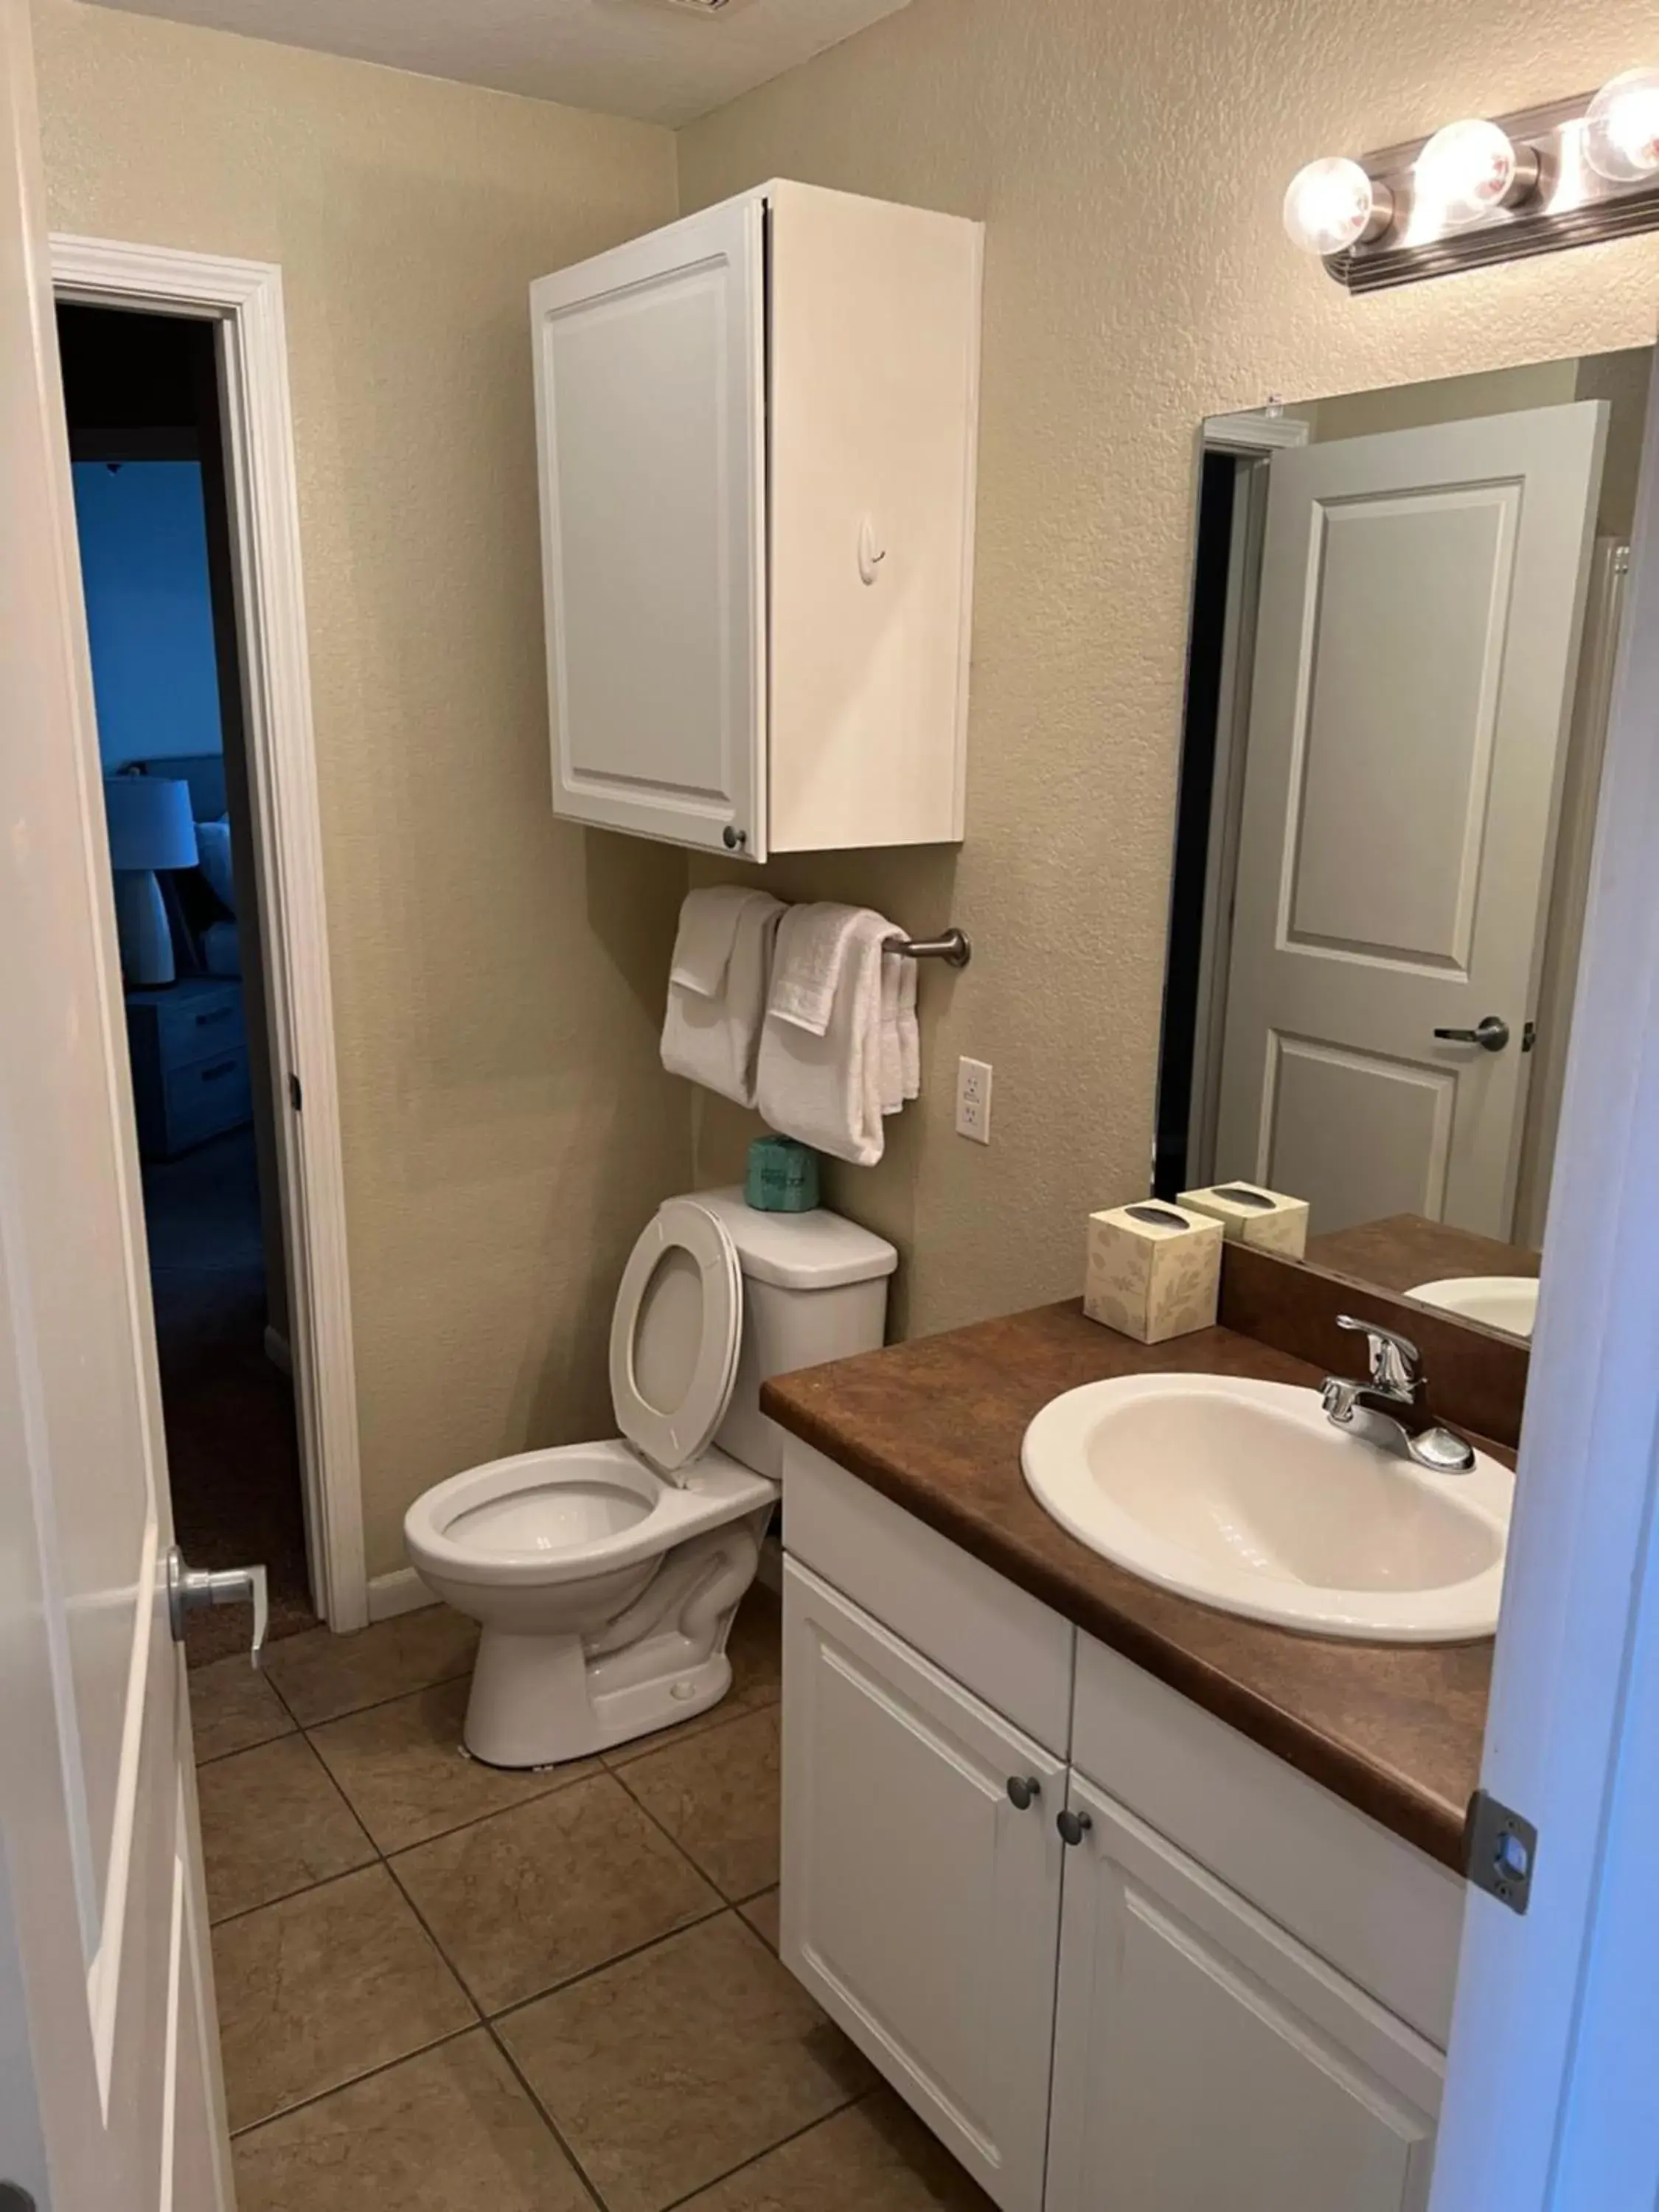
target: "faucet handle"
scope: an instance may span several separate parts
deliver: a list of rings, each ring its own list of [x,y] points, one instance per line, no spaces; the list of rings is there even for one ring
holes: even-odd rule
[[[1416,1345],[1405,1336],[1376,1322],[1339,1313],[1336,1319],[1339,1328],[1366,1335],[1371,1384],[1375,1389],[1406,1397],[1414,1397],[1421,1386],[1420,1354]]]

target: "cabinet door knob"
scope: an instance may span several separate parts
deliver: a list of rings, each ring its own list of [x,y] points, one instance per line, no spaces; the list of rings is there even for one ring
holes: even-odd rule
[[[1079,1813],[1067,1809],[1060,1812],[1056,1819],[1056,1827],[1063,1844],[1069,1847],[1078,1846],[1092,1826],[1091,1816],[1087,1812]]]
[[[1021,1811],[1029,1809],[1041,1796],[1041,1785],[1038,1778],[1011,1776],[1006,1782],[1006,1793],[1012,1804]]]

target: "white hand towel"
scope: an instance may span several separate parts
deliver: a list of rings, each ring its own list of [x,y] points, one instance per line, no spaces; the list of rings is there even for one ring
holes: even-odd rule
[[[779,944],[768,1009],[769,1015],[820,1037],[828,1030],[851,936],[868,911],[832,902],[798,905],[790,908],[787,936]]]
[[[664,1066],[744,1106],[755,1105],[757,1056],[769,982],[774,939],[784,907],[767,893],[757,890],[725,886],[690,893],[684,905],[660,1043]]]
[[[671,981],[702,998],[723,996],[739,920],[750,902],[758,896],[752,886],[723,884],[691,891],[683,901],[671,969]]]
[[[896,933],[885,918],[867,909],[798,908],[788,909],[779,926],[771,997],[762,1034],[757,1084],[758,1109],[772,1128],[854,1164],[873,1165],[883,1155],[881,947]],[[824,1026],[819,1032],[803,1021],[827,998]]]
[[[905,1102],[903,1060],[901,1036],[902,971],[915,963],[888,949],[881,956],[880,1103],[884,1116],[899,1112]]]
[[[896,1022],[901,1066],[901,1097],[904,1103],[918,1098],[921,1086],[920,1035],[917,1012],[917,962],[913,958],[901,958]]]

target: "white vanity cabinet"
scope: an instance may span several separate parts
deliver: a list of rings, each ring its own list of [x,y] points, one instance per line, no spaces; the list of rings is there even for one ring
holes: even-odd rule
[[[981,226],[958,217],[777,181],[535,283],[531,292],[556,811],[590,823],[761,860],[773,852],[952,841],[962,837],[980,313]]]
[[[790,1439],[785,1458],[782,1958],[1006,2212],[1424,2212],[1463,1905],[1462,1887],[1447,1870],[1060,1618],[809,1447]]]
[[[1009,2207],[1040,2202],[1048,2116],[1049,2063],[1063,1850],[1052,1815],[1065,1802],[1065,1765],[791,1560],[786,1564],[786,1784],[781,1943],[787,1962],[988,2191]]]

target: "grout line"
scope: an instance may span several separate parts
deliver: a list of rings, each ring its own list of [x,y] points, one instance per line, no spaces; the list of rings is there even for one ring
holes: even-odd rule
[[[420,1695],[466,1678],[471,1673],[471,1662],[466,1668],[407,1687],[383,1698],[378,1697],[366,1702],[309,1722],[302,1720],[267,1671],[266,1679],[300,1731],[307,1734],[366,1712]]]
[[[210,1919],[210,1932],[216,1934],[219,1929],[231,1926],[258,1913],[325,1887],[335,1886],[382,1863],[377,1851],[374,1856],[357,1864],[253,1905],[243,1907],[216,1920]]]
[[[579,2182],[601,2212],[606,2212],[605,2202],[594,2182],[590,2178],[574,2148],[497,2032],[494,2021],[485,2020],[484,2029],[500,2055],[568,2161]]]
[[[694,2187],[661,2209],[661,2212],[678,2212],[678,2208],[689,2204],[706,2191],[716,2188],[734,2177],[757,2166],[775,2152],[796,2142],[875,2094],[872,2088],[855,2092],[831,2108],[765,2147]]]
[[[609,1771],[618,1772],[624,1767],[699,1741],[755,1714],[769,1710],[781,1702],[781,1692],[752,1704],[736,1702],[715,1719],[665,1742],[640,1744],[637,1749],[626,1744],[599,1754]]]
[[[195,1762],[196,1769],[198,1773],[209,1767],[223,1763],[227,1759],[241,1756],[244,1753],[264,1748],[270,1743],[287,1741],[292,1735],[303,1733],[295,1723],[284,1729],[279,1729],[269,1736],[259,1738],[252,1742],[237,1745],[228,1751],[214,1753],[206,1758],[198,1758]]]
[[[596,1763],[575,1772],[550,1781],[525,1797],[459,1821],[450,1826],[388,1847],[377,1845],[387,1863],[439,1842],[508,1816],[524,1808],[605,1776],[607,1771]],[[492,1770],[486,1766],[484,1771],[512,1771],[515,1770]]]
[[[482,2029],[487,2030],[488,2024],[477,2019],[426,2043],[300,2099],[261,2118],[229,2131],[233,2143],[353,2087]]]
[[[726,1915],[736,1916],[735,1909],[721,1899],[718,1899],[714,1906],[602,1961],[556,1981],[526,1996],[519,1998],[486,2016],[492,2025],[511,2018],[552,1996],[562,1994],[616,1967]]]

